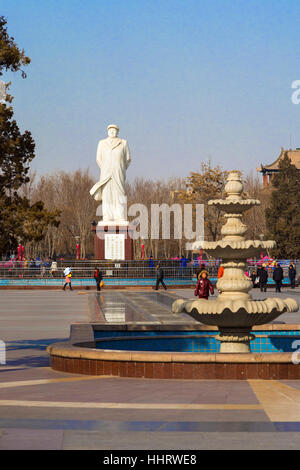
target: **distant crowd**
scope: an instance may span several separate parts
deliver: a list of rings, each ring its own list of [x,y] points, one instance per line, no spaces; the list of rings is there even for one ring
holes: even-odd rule
[[[279,263],[277,262],[274,267],[263,264],[258,270],[253,269],[250,274],[248,272],[247,274],[251,279],[253,288],[259,287],[262,292],[266,292],[269,276],[272,276],[272,278],[275,283],[276,288],[276,292],[281,292],[282,282],[283,284],[284,275],[283,270]],[[296,284],[296,280],[297,274],[295,264],[291,262],[288,269],[288,275],[290,283],[291,288],[295,288]]]
[[[25,258],[21,261],[14,257],[11,258],[5,261],[0,261],[0,268],[6,268],[9,272],[13,269],[17,268],[26,270],[34,272],[34,274],[39,275],[43,277],[50,276],[55,277],[58,270],[58,265],[56,259],[53,260],[49,258],[44,259],[46,260],[41,260],[38,255],[35,259],[31,258],[29,259]]]

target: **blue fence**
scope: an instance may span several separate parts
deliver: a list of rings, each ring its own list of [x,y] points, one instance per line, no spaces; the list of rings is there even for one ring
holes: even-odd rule
[[[0,286],[40,286],[49,287],[53,286],[62,287],[66,279],[62,278],[37,278],[21,279],[23,278],[15,279],[0,279]],[[148,286],[155,285],[156,278],[104,278],[104,281],[107,286]],[[196,284],[196,277],[178,278],[166,277],[164,281],[166,285],[170,286],[174,285],[189,286],[192,284]],[[72,286],[80,286],[84,287],[91,286],[95,286],[95,280],[92,278],[72,278]],[[289,285],[290,283],[289,277],[283,280],[283,285]],[[216,284],[218,278],[214,277],[209,278],[213,284]],[[268,286],[274,286],[275,284],[273,280],[269,278]]]

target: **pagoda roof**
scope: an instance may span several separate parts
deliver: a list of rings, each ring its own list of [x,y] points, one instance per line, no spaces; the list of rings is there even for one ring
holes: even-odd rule
[[[272,164],[266,165],[261,164],[261,167],[256,169],[261,172],[268,170],[272,171],[273,170],[278,170],[278,167],[281,160],[287,155],[289,159],[290,159],[292,164],[296,166],[296,168],[300,170],[300,149],[291,150],[285,150],[281,147],[281,152],[279,156]]]

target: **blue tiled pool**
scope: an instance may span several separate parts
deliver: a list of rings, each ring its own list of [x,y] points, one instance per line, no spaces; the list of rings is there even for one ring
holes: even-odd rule
[[[40,278],[28,279],[18,278],[20,279],[12,278],[2,278],[0,281],[0,286],[63,286],[65,281],[64,278]],[[138,285],[144,286],[155,285],[156,279],[154,278],[113,278],[105,277],[105,284],[109,286]],[[166,278],[164,281],[166,285],[172,286],[173,285],[180,285],[184,286],[193,284],[197,284],[195,278]],[[77,286],[95,286],[95,281],[91,278],[72,278],[72,285]],[[290,282],[288,278],[283,279],[283,285],[289,285]],[[210,279],[213,284],[216,284],[218,278],[211,277]],[[269,278],[268,285],[270,286],[275,284],[273,280]]]
[[[219,352],[220,346],[220,342],[215,338],[218,333],[217,331],[95,331],[94,336],[97,341],[96,345],[97,349],[102,349],[136,351],[185,352],[214,353]],[[251,351],[255,353],[292,352],[296,350],[300,345],[300,330],[283,330],[271,331],[266,331],[255,331],[255,340],[251,342]]]
[[[63,286],[65,282],[65,278],[47,278],[25,279],[0,279],[0,286]],[[111,286],[128,286],[132,285],[134,286],[138,285],[145,286],[155,286],[156,279],[148,278],[105,278],[104,280],[106,285]],[[196,282],[189,278],[182,279],[174,278],[165,278],[165,284],[170,286],[175,285],[189,286]],[[90,286],[95,287],[95,280],[90,278],[72,278],[72,286]]]

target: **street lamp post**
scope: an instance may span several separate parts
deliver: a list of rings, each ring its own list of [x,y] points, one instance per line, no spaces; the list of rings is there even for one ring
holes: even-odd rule
[[[80,236],[76,236],[74,237],[76,241],[76,260],[79,260],[80,256],[80,243],[79,245],[80,240]]]
[[[259,237],[262,242],[264,238],[264,234],[262,232],[259,236]],[[263,259],[263,252],[261,252],[261,256],[260,254],[261,259]]]

